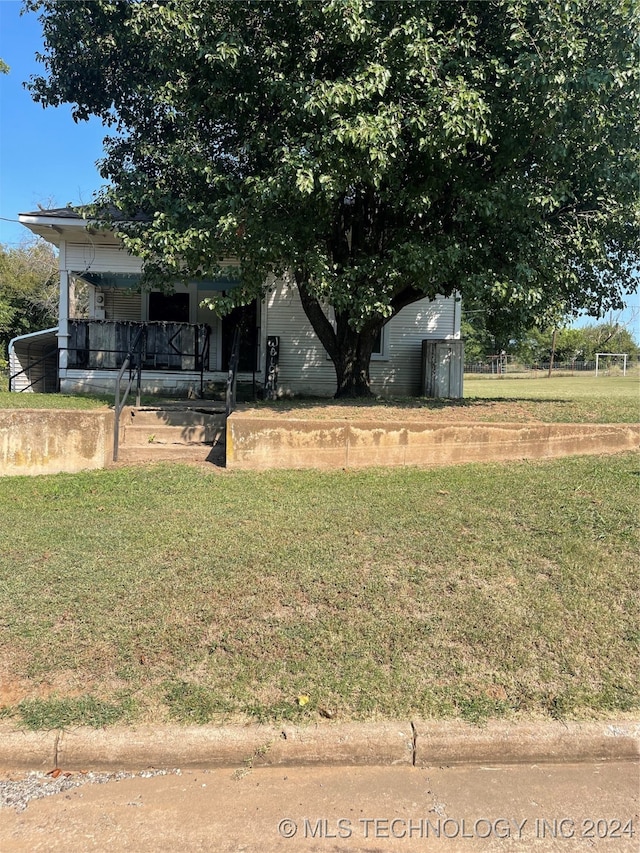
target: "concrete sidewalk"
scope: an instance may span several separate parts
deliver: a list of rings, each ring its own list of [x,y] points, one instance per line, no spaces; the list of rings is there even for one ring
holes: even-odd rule
[[[137,771],[149,768],[200,768],[257,766],[361,766],[366,765],[427,767],[441,765],[465,765],[495,762],[503,764],[596,761],[635,761],[640,757],[640,722],[626,720],[575,723],[545,722],[516,723],[490,722],[482,726],[475,726],[458,721],[389,721],[377,723],[326,723],[304,727],[285,724],[278,726],[253,725],[230,727],[199,726],[117,727],[102,729],[79,728],[66,731],[32,732],[17,731],[7,724],[0,726],[0,768],[8,770],[48,770],[59,767],[69,770],[120,770]]]
[[[30,733],[0,726],[0,786],[18,794],[0,812],[0,849],[4,853],[111,850],[160,851],[327,851],[468,851],[610,851],[630,853],[639,849],[639,763],[640,723],[623,720],[598,723],[490,723],[480,728],[459,722],[326,723],[318,726],[145,727]],[[150,772],[147,768],[173,768],[169,773]]]
[[[30,802],[26,810],[0,809],[0,849],[5,853],[120,851],[190,851],[289,853],[304,851],[383,853],[390,851],[429,851],[485,853],[519,851],[606,851],[633,853],[639,849],[638,764],[630,762],[585,762],[578,764],[502,764],[424,768],[409,766],[379,767],[263,767],[238,773],[230,769],[194,770],[150,778],[128,778],[106,784],[84,784],[72,790]]]

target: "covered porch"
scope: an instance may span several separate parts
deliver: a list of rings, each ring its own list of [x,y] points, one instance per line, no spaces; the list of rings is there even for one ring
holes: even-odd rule
[[[212,353],[212,345],[216,341],[209,324],[165,321],[94,320],[75,319],[68,322],[68,344],[59,357],[66,365],[60,376],[60,391],[67,393],[113,393],[118,375],[123,365],[131,369],[141,368],[141,390],[143,394],[170,396],[205,396],[220,388],[227,380],[231,353],[223,354],[220,369],[216,368],[217,355]],[[259,339],[257,334],[248,329],[241,342],[243,357],[237,375],[238,381],[256,383],[258,379],[258,361]]]

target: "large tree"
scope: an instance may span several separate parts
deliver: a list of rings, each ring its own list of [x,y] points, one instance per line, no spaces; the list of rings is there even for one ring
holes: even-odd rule
[[[55,326],[57,322],[57,307],[59,291],[57,258],[51,246],[42,239],[34,239],[14,248],[0,244],[0,368],[6,364],[8,342],[15,336]]]
[[[506,304],[523,316],[548,311],[617,308],[634,285],[633,268],[637,258],[637,164],[638,66],[634,48],[636,25],[633,0],[486,0],[379,2],[368,0],[253,2],[94,0],[26,0],[26,7],[40,14],[45,38],[43,75],[30,83],[33,97],[47,106],[71,102],[77,121],[96,115],[112,128],[101,173],[110,183],[99,200],[130,216],[145,210],[152,219],[122,228],[127,248],[143,257],[149,282],[218,272],[223,257],[239,257],[243,276],[234,301],[261,294],[267,274],[291,270],[307,316],[335,365],[338,395],[369,394],[369,359],[379,329],[391,316],[421,297],[455,293]]]

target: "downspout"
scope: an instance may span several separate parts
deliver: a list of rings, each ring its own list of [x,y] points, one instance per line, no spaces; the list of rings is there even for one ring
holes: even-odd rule
[[[452,332],[454,339],[459,339],[460,335],[460,331],[459,316],[461,305],[461,301],[457,291],[453,292],[452,297],[454,301],[453,318],[453,327]]]

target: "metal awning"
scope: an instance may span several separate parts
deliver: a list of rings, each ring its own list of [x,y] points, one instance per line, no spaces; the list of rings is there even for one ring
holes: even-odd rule
[[[124,289],[140,289],[140,282],[142,277],[140,273],[122,273],[108,272],[72,271],[72,273],[93,286],[103,289],[111,288]],[[198,291],[215,291],[222,292],[230,290],[240,285],[238,279],[225,276],[221,276],[214,279],[205,279],[191,280],[187,283],[197,285]]]

